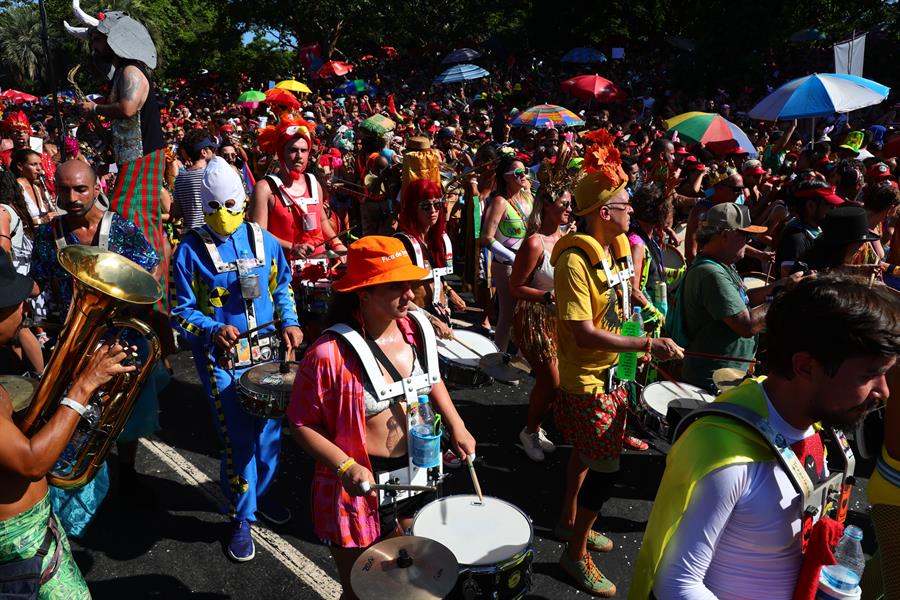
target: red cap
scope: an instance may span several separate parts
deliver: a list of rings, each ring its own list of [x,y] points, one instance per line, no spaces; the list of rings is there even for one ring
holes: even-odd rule
[[[875,180],[879,180],[890,179],[892,176],[890,169],[884,162],[878,162],[869,167],[866,173],[867,178]]]
[[[684,146],[680,145],[676,147],[675,152],[676,155],[686,155],[690,154]]]
[[[845,200],[836,194],[834,186],[830,186],[818,180],[800,182],[794,192],[794,196],[798,198],[816,198],[821,199],[829,204],[837,206],[845,203]]]
[[[683,168],[703,172],[707,170],[706,165],[698,160],[695,156],[689,155],[684,159]]]

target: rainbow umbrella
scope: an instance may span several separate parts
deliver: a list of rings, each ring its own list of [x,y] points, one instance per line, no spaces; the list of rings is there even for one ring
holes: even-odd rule
[[[739,152],[745,152],[752,156],[757,156],[758,152],[747,136],[738,126],[717,114],[693,111],[681,114],[664,121],[666,128],[668,132],[676,131],[681,139],[693,143],[701,143],[712,152],[719,154],[727,154]]]
[[[532,107],[518,114],[511,123],[516,126],[527,126],[539,128],[546,127],[582,126],[586,122],[577,115],[569,110],[560,106],[547,104],[543,104]]]

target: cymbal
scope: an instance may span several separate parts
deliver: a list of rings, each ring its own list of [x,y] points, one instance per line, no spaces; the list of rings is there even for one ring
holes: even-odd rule
[[[360,600],[394,600],[400,598],[407,600],[438,600],[448,595],[456,583],[459,566],[454,554],[443,544],[427,538],[412,536],[400,536],[382,541],[370,547],[355,561],[351,574],[351,587]]]
[[[724,392],[739,385],[747,376],[747,371],[735,368],[722,368],[714,371],[712,377],[714,383],[720,392]]]
[[[529,372],[526,369],[527,365],[522,361],[516,358],[500,352],[495,352],[483,356],[479,361],[479,368],[487,375],[498,381],[512,385],[518,385],[519,381]]]
[[[29,406],[33,397],[38,384],[37,380],[19,376],[11,375],[0,375],[0,384],[10,396],[14,413],[21,411]]]

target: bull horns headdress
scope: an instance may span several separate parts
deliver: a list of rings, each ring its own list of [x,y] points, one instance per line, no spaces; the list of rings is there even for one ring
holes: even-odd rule
[[[86,27],[75,27],[64,21],[64,26],[67,32],[74,36],[84,40],[89,40],[91,30],[95,30],[106,37],[110,49],[120,58],[143,62],[149,69],[155,69],[157,65],[157,52],[153,41],[145,26],[123,11],[107,11],[101,12],[95,17],[88,15],[80,6],[80,0],[72,0],[73,13],[77,19],[83,23]]]

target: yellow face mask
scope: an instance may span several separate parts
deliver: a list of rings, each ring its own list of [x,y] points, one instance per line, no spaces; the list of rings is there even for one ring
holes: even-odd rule
[[[204,215],[205,222],[218,234],[224,236],[228,236],[238,229],[244,221],[244,215],[243,211],[236,214],[229,211],[226,207],[222,206],[217,211]]]

